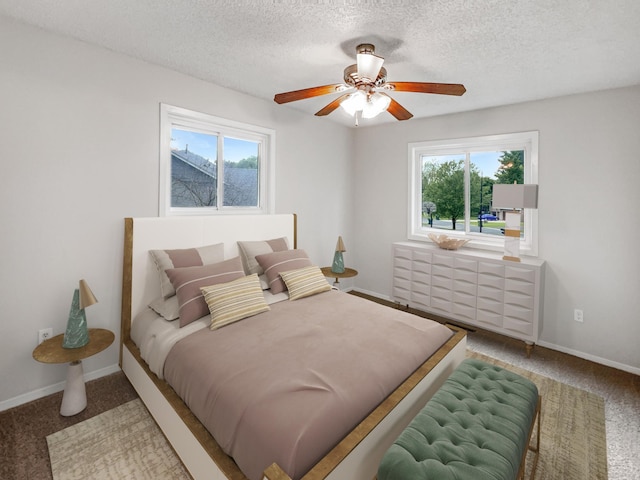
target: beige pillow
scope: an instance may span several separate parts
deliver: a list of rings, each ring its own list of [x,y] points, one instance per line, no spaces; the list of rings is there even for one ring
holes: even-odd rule
[[[166,272],[175,289],[179,305],[179,316],[180,328],[206,315],[209,311],[199,287],[228,282],[245,276],[240,257],[236,257],[229,260],[209,265],[169,269]]]
[[[206,265],[220,262],[224,260],[224,243],[217,244],[194,248],[162,250],[151,250],[149,251],[159,273],[161,282],[161,294],[165,299],[175,294],[175,290],[164,270],[168,269]]]
[[[149,305],[149,307],[170,322],[179,318],[179,305],[178,300],[176,294],[167,298],[161,297],[153,301]]]
[[[213,330],[248,317],[270,310],[270,306],[266,303],[257,273],[225,283],[201,288],[203,294],[211,315],[211,330]]]
[[[293,301],[302,298],[331,290],[331,286],[328,282],[318,266],[314,266],[305,267],[295,270],[279,272],[289,292],[289,300]]]
[[[285,271],[293,270],[312,265],[305,251],[300,249],[294,249],[261,255],[257,255],[256,259],[265,272],[270,289],[273,294],[277,294],[286,290],[286,286],[280,276],[280,272]]]
[[[283,237],[274,239],[262,241],[239,241],[237,242],[241,258],[247,275],[254,273],[260,275],[264,273],[262,268],[255,259],[256,255],[266,254],[278,251],[288,250],[288,245],[286,237]]]

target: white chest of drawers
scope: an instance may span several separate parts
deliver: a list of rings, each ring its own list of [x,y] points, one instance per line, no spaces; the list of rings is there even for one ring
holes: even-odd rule
[[[436,246],[405,242],[393,243],[393,300],[413,308],[432,313],[464,323],[519,339],[531,344],[536,343],[539,336],[544,274],[544,261],[533,259],[523,259],[521,263],[504,260],[499,256],[466,249],[451,251],[440,249]]]

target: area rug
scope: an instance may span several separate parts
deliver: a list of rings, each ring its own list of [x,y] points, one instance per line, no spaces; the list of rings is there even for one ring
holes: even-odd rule
[[[607,470],[607,455],[604,408],[604,399],[594,394],[514,366],[467,349],[467,356],[506,368],[527,378],[535,383],[542,398],[540,454],[536,471],[535,478],[539,480],[606,480],[608,475]],[[530,451],[527,461],[526,478],[529,478],[533,455]]]
[[[54,480],[82,480],[86,479],[115,480],[164,479],[168,480],[191,479],[156,424],[140,400],[136,399],[120,406],[48,436],[47,441]]]
[[[47,437],[54,480],[97,479],[186,479],[190,478],[168,443],[140,400],[137,399]],[[542,421],[540,455],[535,476],[536,480],[607,480],[607,467],[604,404],[604,400],[596,395],[505,363],[467,349],[467,356],[501,366],[532,380],[537,386],[542,397]],[[530,455],[527,462],[527,479],[532,464]]]

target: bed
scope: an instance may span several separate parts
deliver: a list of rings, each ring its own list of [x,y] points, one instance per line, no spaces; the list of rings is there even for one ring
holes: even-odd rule
[[[259,242],[266,239],[285,238],[291,250],[297,247],[297,220],[295,215],[230,215],[201,217],[125,218],[120,365],[194,479],[250,479],[287,480],[291,478],[316,479],[373,479],[380,459],[388,447],[465,356],[465,333],[452,327],[428,358],[416,360],[415,354],[407,354],[416,365],[405,367],[400,354],[381,353],[368,357],[376,336],[390,339],[384,324],[368,329],[358,325],[356,311],[366,310],[366,319],[400,314],[418,349],[423,347],[423,340],[434,335],[427,327],[424,320],[338,291],[331,290],[290,302],[281,292],[268,298],[269,310],[212,331],[208,327],[211,320],[206,316],[178,329],[175,322],[161,322],[148,307],[158,296],[162,282],[148,251],[160,249],[181,249],[204,245],[222,245],[224,259],[238,257],[238,241]],[[290,434],[288,427],[278,433],[269,432],[260,445],[260,434],[250,428],[244,437],[255,439],[263,466],[273,454],[273,463],[265,469],[248,465],[246,457],[256,456],[233,449],[240,432],[248,425],[252,428],[258,418],[278,418],[278,411],[302,384],[313,384],[305,392],[316,390],[327,374],[344,361],[325,354],[320,355],[327,364],[308,368],[304,352],[295,351],[296,345],[306,345],[302,350],[314,351],[316,335],[333,333],[334,350],[357,351],[356,359],[365,359],[341,373],[343,385],[333,388],[340,392],[337,405],[340,411],[347,412],[356,404],[364,406],[365,414],[354,412],[358,420],[347,428],[339,415],[329,414],[329,421],[319,416],[330,402],[303,396],[308,407],[298,416],[310,418],[301,431],[311,430],[307,437],[319,441],[321,453],[301,454],[304,460],[289,464],[286,455],[268,450],[280,435]],[[193,374],[198,385],[207,375],[177,357],[182,357],[198,365],[230,363],[220,371],[227,376],[212,383],[216,399],[227,393],[238,379],[251,378],[250,383],[238,387],[256,390],[248,395],[239,395],[242,401],[219,400],[215,411],[238,410],[243,423],[217,424],[219,418],[207,418],[207,401],[193,400],[187,378]],[[394,359],[375,366],[356,390],[374,385],[366,399],[349,403],[345,391],[358,382],[359,370],[376,357]],[[378,388],[377,373],[388,368],[396,368],[403,381],[388,391]],[[334,309],[321,326],[295,320],[319,311],[326,305]],[[261,384],[248,375],[234,375],[229,372],[254,370],[262,363],[269,366]],[[359,331],[358,341],[345,341],[344,333],[334,334],[344,324]],[[297,449],[303,435],[293,434],[296,438],[283,440],[287,453]],[[295,367],[314,377],[294,380],[284,368]],[[222,342],[197,357],[192,356],[198,345],[209,346],[211,341]],[[282,339],[270,336],[281,325],[294,336]],[[294,417],[293,412],[301,407],[285,406],[287,419]],[[391,341],[386,341],[393,352],[405,352]],[[221,352],[233,344],[220,358],[210,357],[211,351]],[[249,405],[247,396],[256,398],[259,408]],[[152,329],[167,329],[166,324],[172,324],[173,332]],[[160,346],[157,338],[171,338]],[[268,347],[265,353],[256,350],[260,345]],[[281,390],[282,397],[272,396],[274,390]],[[231,357],[232,350],[240,353],[238,358]],[[444,334],[438,324],[438,336]],[[232,338],[234,331],[242,336]]]

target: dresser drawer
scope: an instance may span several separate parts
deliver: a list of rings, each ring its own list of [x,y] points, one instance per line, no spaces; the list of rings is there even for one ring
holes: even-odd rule
[[[504,307],[502,300],[494,300],[482,297],[478,297],[476,303],[478,310],[480,310],[502,316],[503,315]]]
[[[488,274],[480,273],[478,275],[478,285],[490,287],[501,290],[504,290],[506,281],[504,277],[499,277]]]

